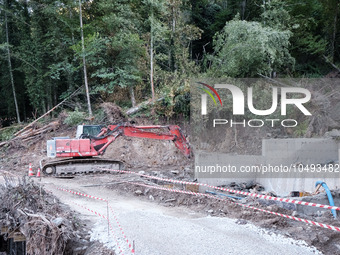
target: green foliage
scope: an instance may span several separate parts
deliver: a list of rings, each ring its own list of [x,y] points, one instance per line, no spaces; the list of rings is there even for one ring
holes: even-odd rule
[[[103,109],[101,108],[97,109],[96,109],[93,114],[94,114],[94,118],[93,123],[103,124],[103,122],[106,118],[106,115]],[[106,123],[109,124],[113,124],[111,123]]]
[[[289,67],[291,70],[294,64],[294,60],[290,54],[288,49],[289,45],[289,39],[291,35],[291,31],[280,31],[269,27],[265,27],[257,22],[252,22],[242,21],[237,18],[227,23],[221,32],[216,34],[214,40],[214,46],[215,54],[212,58],[212,70],[214,74],[221,75],[227,75],[231,77],[253,77],[262,74],[270,76],[273,71],[277,72]]]
[[[190,115],[190,87],[189,83],[187,79],[180,79],[178,76],[178,81],[174,82],[172,86],[164,86],[163,89],[159,92],[163,99],[156,104],[156,110],[158,115],[163,116],[167,118],[175,117],[183,117],[188,119]]]
[[[295,6],[290,11],[292,19],[293,27],[293,34],[292,38],[293,46],[292,48],[305,54],[309,54],[313,55],[318,54],[324,54],[327,46],[327,41],[320,32],[322,31],[322,12],[318,11],[322,9],[321,3],[316,0],[309,1],[300,1],[300,4]]]
[[[98,0],[96,1],[82,1],[85,44],[85,53],[91,99],[96,102],[112,98],[118,88],[127,88],[119,101],[127,107],[131,105],[130,93],[135,92],[137,103],[150,98],[150,60],[151,40],[153,44],[154,84],[157,96],[166,98],[157,106],[159,115],[165,116],[188,115],[189,94],[186,89],[185,80],[193,76],[208,75],[239,77],[253,77],[259,74],[271,76],[275,73],[280,77],[289,76],[322,77],[334,68],[326,61],[325,57],[333,64],[340,63],[340,17],[340,5],[338,0],[289,0],[285,1],[275,0],[255,1],[225,0],[174,0],[170,1],[160,0]],[[11,48],[11,57],[15,88],[19,104],[19,110],[26,118],[33,114],[39,115],[56,105],[63,97],[83,85],[82,58],[79,18],[79,2],[68,0],[43,0],[30,1],[0,0],[0,94],[4,97],[0,102],[0,117],[15,116],[15,110],[7,60],[7,46]],[[8,20],[9,45],[6,44],[5,12]],[[79,93],[77,100],[82,102],[85,98]],[[233,19],[237,14],[240,19]]]
[[[299,124],[295,129],[294,127],[294,137],[304,137],[306,134],[309,124],[310,121],[307,119],[305,120]]]
[[[77,108],[75,111],[71,112],[69,112],[67,117],[65,118],[64,123],[70,126],[74,126],[80,124],[84,122],[86,117],[86,113],[80,111],[79,112]]]
[[[17,126],[19,125],[12,125],[12,126],[4,128],[0,130],[0,141],[6,141],[12,138],[14,134],[22,128],[22,126],[21,125]]]
[[[88,29],[92,31],[97,31],[92,34],[88,33],[85,38],[85,55],[88,67],[88,71],[90,76],[91,90],[92,93],[113,93],[115,86],[123,87],[133,87],[142,81],[142,73],[140,64],[143,60],[145,53],[143,46],[144,42],[140,38],[137,27],[138,22],[130,6],[130,1],[121,0],[116,2],[108,1],[100,1],[97,8],[101,13]],[[82,55],[81,42],[71,47],[80,59]]]
[[[280,0],[272,0],[267,2],[265,0],[263,6],[262,4],[263,12],[261,15],[262,25],[281,30],[285,30],[289,28],[291,19],[289,12],[286,7],[286,3]]]

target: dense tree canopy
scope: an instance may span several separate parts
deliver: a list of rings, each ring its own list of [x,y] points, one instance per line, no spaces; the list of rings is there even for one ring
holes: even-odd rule
[[[339,11],[340,5],[338,0],[247,0],[81,0],[85,51],[82,50],[79,10],[79,0],[0,0],[0,92],[2,97],[0,101],[0,119],[11,118],[25,120],[30,117],[43,114],[79,87],[84,86],[83,55],[86,59],[87,76],[92,100],[97,103],[106,100],[115,100],[122,106],[130,106],[151,97],[152,86],[157,97],[166,96],[165,104],[174,106],[171,111],[181,111],[179,101],[188,102],[185,80],[189,77],[203,74],[236,77],[256,77],[260,75],[284,77],[322,77],[335,70],[339,71],[340,55]],[[79,101],[85,104],[86,99],[85,95],[79,95]]]
[[[267,76],[271,77],[273,72],[283,71],[287,68],[292,68],[294,61],[288,50],[289,46],[290,32],[277,30],[270,27],[263,27],[259,22],[250,22],[238,20],[234,20],[227,23],[221,32],[217,33],[214,39],[214,49],[215,55],[212,59],[212,65],[213,73],[221,75],[226,75],[232,77],[253,77],[259,74],[263,74]]]

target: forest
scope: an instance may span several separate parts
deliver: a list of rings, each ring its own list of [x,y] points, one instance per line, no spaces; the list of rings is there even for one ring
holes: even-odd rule
[[[69,96],[74,94],[76,99],[64,104],[64,108],[91,116],[100,114],[99,104],[105,102],[113,102],[123,108],[129,108],[150,99],[157,101],[156,115],[169,117],[180,115],[185,117],[189,116],[190,88],[188,80],[193,77],[230,77],[234,78],[255,77],[300,77],[313,78],[326,77],[335,78],[340,76],[340,22],[339,13],[340,3],[336,0],[167,0],[0,0],[0,127],[16,122],[28,121],[42,115]]]

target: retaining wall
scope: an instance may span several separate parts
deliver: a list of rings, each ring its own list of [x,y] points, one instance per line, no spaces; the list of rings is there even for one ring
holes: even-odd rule
[[[241,166],[266,166],[270,165],[283,166],[319,164],[323,165],[330,162],[339,163],[339,157],[340,153],[338,141],[330,138],[300,138],[296,139],[264,139],[262,142],[262,155],[235,155],[219,153],[212,153],[201,151],[195,152],[195,175],[199,182],[215,185],[229,184],[231,182],[246,182],[251,180],[255,180],[263,185],[267,191],[271,191],[280,196],[288,195],[292,191],[302,191],[313,192],[315,188],[315,182],[319,180],[325,181],[331,190],[340,188],[340,178],[334,178],[334,173],[331,177],[320,173],[306,173],[305,176],[296,178],[296,174],[292,172],[290,173],[276,173],[268,177],[259,172],[255,172],[239,173]],[[222,167],[233,166],[237,172],[231,172],[220,174],[209,174],[196,171],[204,169],[204,166],[215,166],[215,168]]]

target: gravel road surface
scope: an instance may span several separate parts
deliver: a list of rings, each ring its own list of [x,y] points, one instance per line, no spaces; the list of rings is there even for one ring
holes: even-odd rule
[[[105,202],[78,196],[58,190],[55,187],[59,187],[108,199],[111,206],[126,235],[131,243],[135,242],[136,255],[158,255],[179,254],[183,255],[227,254],[249,255],[254,254],[304,254],[321,254],[315,248],[309,247],[302,241],[298,241],[263,230],[249,223],[241,225],[234,219],[207,216],[182,207],[171,208],[162,206],[154,202],[144,201],[130,195],[122,196],[111,190],[101,187],[81,187],[89,183],[88,177],[79,177],[72,179],[43,178],[41,182],[59,198],[61,202],[67,204],[74,210],[81,213],[81,217],[92,225],[92,238],[102,241],[117,251],[112,233],[108,236],[107,221],[74,204],[75,202],[105,215],[107,214],[107,206]],[[125,255],[129,253],[129,249],[121,234],[120,230],[115,227],[114,229]],[[116,226],[115,221],[111,212],[110,217],[113,226]]]

